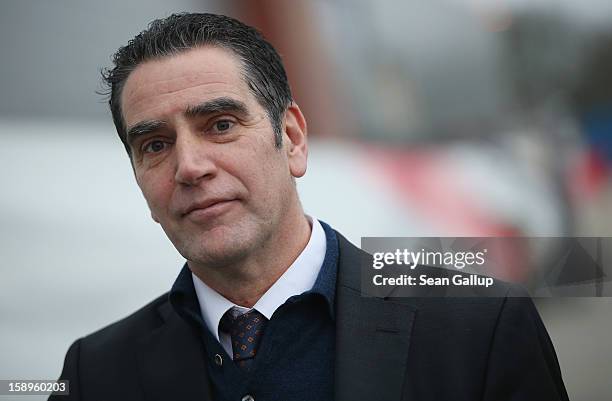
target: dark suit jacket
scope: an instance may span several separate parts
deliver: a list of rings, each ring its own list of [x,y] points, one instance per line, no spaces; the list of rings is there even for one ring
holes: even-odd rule
[[[512,297],[513,287],[507,286],[507,297],[491,298],[387,298],[365,297],[361,295],[360,260],[364,253],[339,235],[339,262],[336,295],[335,401],[374,400],[448,400],[457,401],[487,400],[491,401],[514,400],[554,401],[568,399],[553,346],[531,299]],[[61,378],[70,380],[70,395],[49,400],[159,401],[211,400],[211,392],[202,342],[194,331],[173,311],[165,294],[128,317],[74,343],[68,351]]]

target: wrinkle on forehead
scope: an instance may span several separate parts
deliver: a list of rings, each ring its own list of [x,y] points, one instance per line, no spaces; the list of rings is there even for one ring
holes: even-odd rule
[[[167,94],[176,92],[186,87],[196,86],[201,81],[205,79],[206,83],[215,84],[227,84],[230,78],[226,74],[218,72],[199,72],[181,76],[164,79],[162,78],[156,81],[146,81],[142,79],[141,74],[134,76],[134,80],[125,86],[123,96],[125,100],[129,100],[134,97],[148,96],[153,93],[157,92]],[[210,80],[205,78],[210,76]],[[136,75],[136,72],[131,73]]]
[[[189,105],[185,101],[200,103],[210,97],[223,93],[227,95],[233,94],[244,100],[248,99],[250,93],[242,72],[242,62],[228,50],[215,47],[201,47],[186,52],[156,60],[150,60],[138,66],[129,76],[121,94],[121,102],[126,126],[133,120],[135,115],[148,114],[149,111],[158,110],[169,103],[177,102],[171,108]],[[155,117],[147,115],[147,119]],[[177,110],[168,110],[169,113]]]
[[[228,88],[226,85],[218,83],[207,83],[191,87],[184,88],[152,96],[138,96],[137,100],[130,102],[130,113],[124,113],[126,121],[128,126],[141,115],[145,114],[147,119],[161,117],[159,114],[172,114],[185,111],[189,106],[193,106],[201,103],[206,100],[218,97],[233,97],[237,99],[244,99],[244,94],[236,90],[235,87]]]

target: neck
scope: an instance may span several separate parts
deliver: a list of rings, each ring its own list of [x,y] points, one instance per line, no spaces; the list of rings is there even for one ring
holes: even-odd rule
[[[300,206],[299,211],[289,218],[255,255],[250,255],[245,259],[222,268],[212,268],[188,262],[189,267],[198,278],[234,304],[249,308],[252,308],[265,293],[283,274],[297,258],[307,245],[311,234],[311,227]]]

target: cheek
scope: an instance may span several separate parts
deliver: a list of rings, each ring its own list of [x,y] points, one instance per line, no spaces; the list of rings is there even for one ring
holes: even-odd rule
[[[275,148],[271,152],[267,152],[264,157],[259,159],[260,161],[257,167],[253,178],[257,183],[257,190],[264,203],[274,207],[278,208],[280,204],[287,200],[292,186],[287,160],[282,156],[284,155]]]
[[[287,173],[288,169],[286,161],[282,158],[282,153],[275,148],[269,149],[269,143],[267,148],[254,149],[248,160],[250,165],[243,167],[243,171],[248,171],[248,178],[252,181],[256,182],[263,189],[271,190],[280,189],[278,187],[283,178]]]
[[[152,212],[159,214],[166,209],[172,196],[173,190],[172,182],[168,182],[167,180],[160,179],[156,179],[145,174],[138,181],[139,186],[148,205]]]
[[[240,179],[251,190],[256,190],[274,177],[270,177],[270,173],[274,171],[272,167],[275,160],[275,154],[266,149],[266,143],[256,136],[233,148],[229,149],[217,158],[222,169],[227,170],[232,175]]]

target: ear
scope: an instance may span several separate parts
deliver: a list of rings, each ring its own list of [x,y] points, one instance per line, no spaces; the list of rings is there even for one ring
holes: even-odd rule
[[[159,220],[153,212],[151,210],[151,216],[154,221],[159,224]]]
[[[306,121],[298,105],[292,101],[285,114],[284,135],[284,140],[283,147],[287,155],[290,171],[293,177],[301,177],[305,174],[307,167],[307,157],[308,153],[307,142],[307,128]]]

